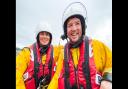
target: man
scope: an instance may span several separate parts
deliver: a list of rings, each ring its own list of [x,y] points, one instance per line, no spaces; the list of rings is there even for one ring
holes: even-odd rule
[[[78,2],[77,2],[69,5],[66,9],[63,15],[63,24],[64,34],[61,38],[69,40],[66,44],[64,48],[64,55],[63,59],[58,60],[58,64],[56,72],[48,88],[49,89],[112,89],[112,54],[108,47],[107,47],[101,42],[97,40],[94,40],[85,35],[87,26],[86,25],[86,9],[82,3]],[[61,56],[63,54],[62,52]]]
[[[47,23],[41,23],[37,26],[35,35],[36,39],[36,42],[29,47],[26,47],[21,50],[18,54],[16,58],[16,89],[43,89],[47,89],[48,84],[50,83],[51,79],[54,74],[55,70],[54,72],[55,61],[57,60],[58,56],[58,51],[59,51],[57,47],[53,47],[51,44],[52,40],[52,34],[50,30],[49,24]],[[53,54],[54,52],[54,56]]]

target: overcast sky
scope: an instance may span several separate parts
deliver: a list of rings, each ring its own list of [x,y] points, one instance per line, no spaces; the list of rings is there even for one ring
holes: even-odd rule
[[[111,50],[112,48],[112,0],[16,0],[16,46],[20,47],[27,46],[35,42],[34,32],[37,25],[39,23],[43,21],[48,23],[51,25],[52,29],[53,37],[53,42],[52,40],[53,45],[58,45],[60,40],[60,44],[65,44],[66,41],[63,41],[59,39],[61,38],[59,37],[63,34],[62,21],[62,15],[64,11],[68,4],[75,1],[79,1],[86,5],[87,12],[87,16],[88,16],[87,20],[87,24],[86,35],[88,35],[88,36],[101,41],[105,43]]]

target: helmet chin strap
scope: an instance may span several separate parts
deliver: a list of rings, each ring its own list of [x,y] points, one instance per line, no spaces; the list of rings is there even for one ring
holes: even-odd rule
[[[83,34],[78,40],[77,42],[73,43],[70,41],[71,48],[75,48],[80,47],[78,46],[82,43],[84,36]]]

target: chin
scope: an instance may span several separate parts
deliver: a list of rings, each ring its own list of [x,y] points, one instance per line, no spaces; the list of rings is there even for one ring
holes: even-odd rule
[[[71,39],[70,41],[73,43],[77,42],[79,40],[77,39]]]
[[[48,43],[42,43],[42,45],[48,45]]]

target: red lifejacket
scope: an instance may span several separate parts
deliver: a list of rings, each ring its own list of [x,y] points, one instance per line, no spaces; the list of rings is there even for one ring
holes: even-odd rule
[[[36,43],[30,47],[30,54],[31,52],[30,57],[30,61],[28,66],[23,76],[24,77],[24,81],[25,83],[26,89],[37,89],[38,86],[41,79],[42,80],[44,78],[46,78],[48,82],[49,83],[53,74],[53,67],[52,69],[53,65],[53,60],[54,62],[53,55],[53,48],[51,44],[50,46],[47,50],[46,55],[46,60],[44,65],[43,65],[41,60],[43,59],[41,58],[38,45]]]
[[[85,41],[84,39],[83,41],[80,45],[80,54],[78,63],[77,68],[75,68],[71,53],[70,54],[69,47],[70,49],[70,44],[66,44],[65,48],[64,57],[65,58],[64,61],[64,66],[61,73],[60,74],[59,81],[58,83],[59,89],[99,89],[101,77],[101,73],[99,73],[96,69],[96,67],[94,61],[93,51],[92,46],[91,40],[92,39],[88,40],[88,37]]]

